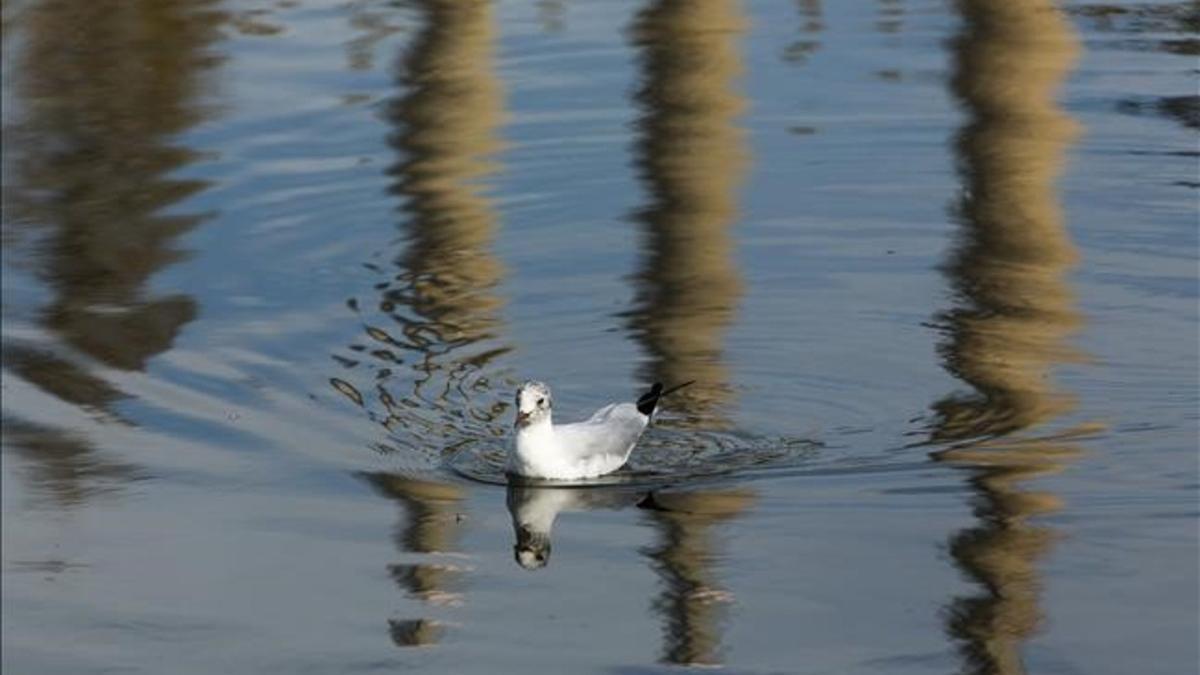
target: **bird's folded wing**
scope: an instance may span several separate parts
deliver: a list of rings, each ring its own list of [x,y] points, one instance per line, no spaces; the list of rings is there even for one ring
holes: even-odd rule
[[[597,423],[601,423],[621,404],[613,403],[602,407],[595,412],[585,423],[592,424]]]
[[[612,455],[625,456],[638,439],[646,426],[648,418],[637,411],[636,406],[626,403],[607,406],[599,411],[586,422],[556,426],[555,431],[564,450],[579,458],[585,458],[597,455]]]

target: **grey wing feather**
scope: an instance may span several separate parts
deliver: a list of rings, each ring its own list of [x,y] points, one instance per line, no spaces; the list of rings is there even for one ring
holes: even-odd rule
[[[621,404],[613,403],[602,407],[595,412],[585,423],[596,423],[601,422],[611,414],[613,410]]]
[[[639,412],[634,404],[628,403],[606,405],[585,422],[556,427],[556,432],[561,434],[569,449],[579,457],[585,457],[597,455],[618,455],[624,458],[636,442],[648,424],[649,418]]]

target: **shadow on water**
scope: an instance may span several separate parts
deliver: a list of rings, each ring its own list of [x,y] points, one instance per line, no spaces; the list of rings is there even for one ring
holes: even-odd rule
[[[55,398],[110,422],[121,420],[114,406],[125,395],[94,371],[98,368],[142,371],[150,358],[169,349],[184,325],[196,318],[196,303],[189,295],[151,296],[145,288],[152,276],[183,257],[172,242],[204,220],[208,214],[171,212],[172,207],[206,187],[206,182],[169,177],[198,158],[173,140],[205,117],[201,97],[206,73],[218,62],[209,50],[225,17],[212,2],[146,1],[44,2],[25,11],[15,87],[24,101],[15,121],[5,120],[6,161],[5,210],[4,244],[19,248],[49,292],[51,300],[37,312],[35,333],[45,330],[54,341],[4,335],[4,370]],[[73,505],[141,474],[135,467],[99,458],[88,441],[71,432],[27,419],[17,396],[6,402],[5,443],[34,468],[27,474],[35,489],[61,505]]]
[[[1064,224],[1054,187],[1067,150],[1078,131],[1076,122],[1057,106],[1055,95],[1077,57],[1078,40],[1069,22],[1049,0],[996,3],[985,0],[961,0],[957,5],[963,19],[959,34],[950,43],[953,71],[949,86],[969,118],[954,142],[963,193],[955,209],[962,230],[943,268],[957,296],[956,306],[938,317],[946,336],[939,349],[945,368],[973,390],[948,396],[933,405],[934,418],[928,442],[949,447],[932,453],[933,460],[968,470],[978,524],[952,535],[948,547],[955,564],[982,589],[978,593],[953,599],[945,609],[947,632],[958,642],[964,674],[1023,673],[1022,644],[1037,632],[1041,619],[1037,562],[1047,552],[1055,537],[1053,529],[1032,523],[1030,519],[1062,508],[1058,496],[1022,487],[1034,477],[1059,471],[1079,450],[1074,440],[1090,430],[1084,426],[1057,432],[1036,431],[1075,408],[1073,396],[1056,387],[1050,375],[1055,366],[1080,358],[1066,343],[1081,322],[1066,276],[1078,257]]]
[[[364,337],[335,358],[348,374],[331,379],[333,386],[388,430],[389,443],[380,450],[400,451],[413,460],[425,453],[425,469],[434,468],[465,444],[497,438],[508,431],[496,422],[509,406],[506,390],[512,385],[494,368],[498,358],[510,349],[501,337],[501,298],[494,292],[505,271],[490,249],[498,220],[482,182],[495,168],[489,158],[501,148],[496,131],[503,118],[503,95],[494,68],[494,20],[490,3],[431,0],[413,4],[421,16],[422,26],[395,66],[399,96],[386,103],[383,113],[395,129],[388,140],[400,158],[387,172],[395,180],[390,191],[402,200],[402,249],[387,265],[367,264],[380,277],[369,307],[352,298],[349,304],[363,322]],[[358,373],[357,385],[346,380]]]

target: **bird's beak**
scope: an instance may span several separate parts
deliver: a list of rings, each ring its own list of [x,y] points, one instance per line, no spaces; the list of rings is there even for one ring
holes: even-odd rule
[[[518,411],[516,417],[515,426],[519,428],[527,425],[532,413],[528,412]]]

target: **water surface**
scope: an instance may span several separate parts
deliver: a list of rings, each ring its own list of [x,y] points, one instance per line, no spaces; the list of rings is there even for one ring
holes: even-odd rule
[[[3,296],[3,669],[14,672],[282,672],[638,672],[719,666],[738,673],[1187,673],[1197,669],[1198,316],[1198,14],[1193,3],[922,2],[582,2],[25,0],[4,5]],[[501,470],[516,384],[532,377],[554,385],[558,418],[577,418],[656,382],[698,381],[675,396],[625,471],[589,486],[507,485]]]

